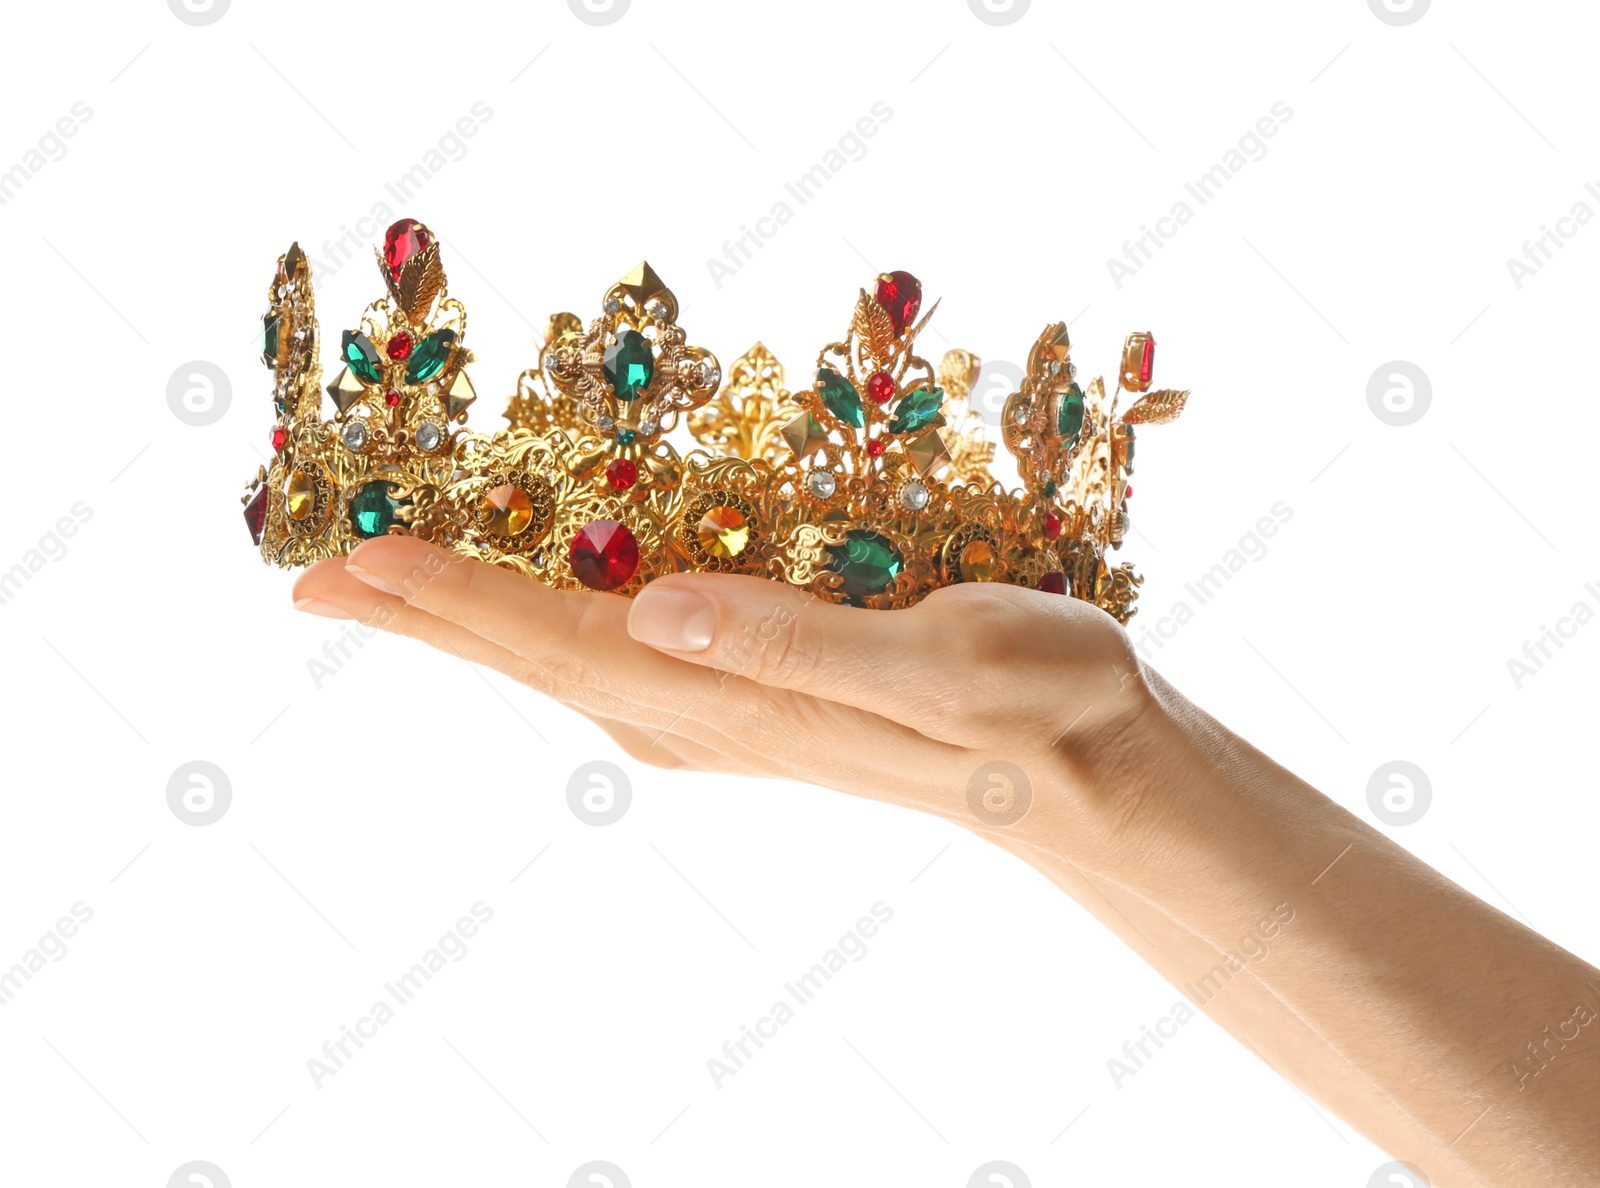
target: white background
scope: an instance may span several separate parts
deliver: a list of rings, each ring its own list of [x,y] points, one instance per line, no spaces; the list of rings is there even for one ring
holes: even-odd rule
[[[363,246],[317,290],[328,339],[382,289],[369,257],[375,203],[441,234],[453,292],[470,308],[480,427],[490,427],[552,309],[594,314],[603,289],[645,255],[677,291],[690,335],[729,362],[759,337],[797,372],[844,328],[856,289],[880,269],[909,268],[944,302],[929,339],[1016,363],[1047,320],[1069,319],[1080,369],[1109,372],[1130,329],[1156,332],[1158,382],[1196,390],[1183,421],[1142,435],[1128,549],[1147,577],[1133,634],[1151,629],[1280,500],[1293,519],[1151,658],[1179,687],[1282,762],[1367,819],[1367,779],[1402,758],[1431,778],[1432,807],[1392,836],[1465,887],[1593,960],[1593,680],[1600,626],[1588,624],[1519,689],[1506,663],[1600,582],[1592,529],[1597,223],[1518,287],[1505,263],[1600,184],[1594,136],[1593,12],[1581,4],[1448,3],[1395,28],[1360,3],[1046,4],[999,28],[957,0],[769,5],[639,0],[612,26],[587,25],[560,3],[235,3],[205,28],[147,0],[9,10],[0,168],[10,168],[81,100],[93,116],[3,204],[10,424],[0,571],[21,562],[79,502],[93,514],[1,609],[7,766],[0,857],[0,967],[17,960],[78,900],[94,917],[0,1012],[0,1183],[162,1185],[186,1161],[210,1160],[237,1186],[472,1183],[560,1185],[586,1160],[611,1160],[637,1185],[963,1184],[984,1161],[1010,1160],[1035,1183],[1363,1185],[1387,1157],[1200,1017],[1119,1089],[1105,1064],[1178,996],[1029,868],[940,821],[814,789],[662,773],[623,760],[634,801],[618,824],[596,829],[568,811],[565,784],[580,763],[620,757],[594,728],[506,680],[396,638],[375,638],[318,687],[307,666],[342,627],[290,611],[290,575],[262,568],[241,524],[237,493],[265,455],[271,408],[256,338],[272,263],[296,236],[318,261],[346,227]],[[705,1064],[878,900],[895,912],[868,950],[720,1090]],[[478,900],[495,912],[469,948],[320,1089],[305,1065]],[[1136,275],[1115,281],[1107,265],[1281,100],[1293,117]],[[881,100],[893,118],[735,274],[715,281],[707,265]],[[194,828],[167,808],[168,777],[197,758],[227,772],[233,803],[218,822]],[[1420,421],[1395,428],[1368,407],[1368,378],[1391,359],[1421,367],[1433,396]],[[214,425],[190,426],[168,408],[168,380],[195,359],[222,369],[232,400]],[[481,100],[493,114],[404,209],[385,191]]]

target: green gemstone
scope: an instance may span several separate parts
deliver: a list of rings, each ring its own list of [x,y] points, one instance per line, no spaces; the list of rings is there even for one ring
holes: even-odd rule
[[[263,363],[269,367],[276,367],[280,336],[280,319],[276,313],[270,312],[262,316],[263,330],[263,340],[262,353]]]
[[[861,606],[866,596],[878,594],[891,586],[905,563],[903,556],[887,537],[869,529],[855,529],[847,532],[844,543],[827,547],[832,559],[829,568],[843,576],[842,590],[850,604]]]
[[[816,377],[816,388],[829,412],[842,424],[860,428],[865,426],[864,407],[859,392],[849,380],[827,367],[819,367]]]
[[[630,402],[639,398],[651,382],[654,374],[654,358],[651,343],[643,334],[634,330],[625,330],[618,334],[617,339],[604,353],[602,365],[604,375],[618,400]]]
[[[455,330],[445,329],[431,334],[415,347],[408,361],[406,374],[408,382],[424,382],[432,379],[444,369],[449,360],[457,335]]]
[[[626,446],[632,444],[636,438],[636,433],[632,430],[623,428],[616,431],[615,439],[619,445]]]
[[[1074,382],[1069,384],[1060,397],[1057,418],[1057,434],[1070,444],[1076,444],[1083,425],[1085,412],[1084,397],[1080,386]]]
[[[376,384],[381,382],[379,355],[370,338],[361,332],[345,330],[342,337],[342,358],[352,372],[365,383]]]
[[[1131,425],[1125,425],[1124,430],[1126,437],[1125,472],[1131,475],[1134,471],[1135,437],[1134,431]]]
[[[892,433],[914,432],[927,426],[939,415],[944,396],[942,389],[938,387],[916,389],[902,397],[896,407],[895,414],[888,424],[888,430]]]
[[[391,483],[380,480],[366,483],[350,501],[349,516],[352,528],[361,537],[370,538],[386,534],[390,528],[399,524],[398,513],[404,502],[395,500],[391,494]]]
[[[1045,498],[1053,498],[1056,494],[1058,490],[1057,484],[1052,481],[1044,483],[1043,492]]]

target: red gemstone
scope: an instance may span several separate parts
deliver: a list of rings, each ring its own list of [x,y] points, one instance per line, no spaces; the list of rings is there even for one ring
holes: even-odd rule
[[[430,234],[425,226],[407,217],[398,221],[389,227],[385,235],[384,248],[384,257],[392,278],[397,284],[402,268],[410,259],[428,248],[432,242]]]
[[[410,335],[404,332],[399,332],[389,338],[386,347],[386,351],[389,357],[394,360],[404,360],[410,356],[413,346],[413,341]]]
[[[282,452],[287,444],[288,438],[288,434],[286,428],[282,426],[275,426],[271,432],[271,444],[276,452]]]
[[[1133,488],[1132,490],[1131,484],[1126,487],[1124,498],[1131,498]]]
[[[391,389],[386,393],[385,401],[388,407],[397,407],[400,402],[401,397],[398,391]]]
[[[637,482],[638,468],[635,462],[626,458],[616,458],[608,463],[605,470],[607,480],[612,489],[620,491],[630,489]]]
[[[1044,592],[1065,595],[1069,593],[1068,577],[1062,572],[1057,571],[1047,573],[1040,578],[1036,588]]]
[[[1143,344],[1140,365],[1139,380],[1141,384],[1147,384],[1151,381],[1153,373],[1153,361],[1155,345],[1154,339],[1147,337]]]
[[[874,403],[881,405],[887,403],[894,395],[895,385],[891,376],[887,372],[879,371],[874,373],[867,379],[866,386],[867,394]]]
[[[263,535],[268,505],[268,488],[263,484],[256,491],[254,496],[244,510],[244,516],[254,545],[259,546]]]
[[[922,294],[920,282],[908,272],[896,271],[878,277],[875,296],[877,301],[889,314],[897,334],[903,333],[907,326],[914,323],[919,310]]]
[[[1060,535],[1062,528],[1062,518],[1055,512],[1051,511],[1046,513],[1043,530],[1045,538],[1050,541],[1056,540]]]
[[[592,589],[603,591],[614,590],[628,583],[636,573],[639,563],[639,547],[634,535],[625,525],[613,520],[597,520],[589,523],[574,536],[569,555],[572,571],[580,582]]]
[[[884,453],[885,447],[882,441],[874,438],[866,443],[866,451],[868,455],[874,458],[880,458]]]

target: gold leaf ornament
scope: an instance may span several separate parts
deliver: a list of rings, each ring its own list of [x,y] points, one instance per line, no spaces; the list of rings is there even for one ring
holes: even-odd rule
[[[1164,389],[1151,392],[1143,396],[1125,411],[1120,419],[1126,424],[1164,424],[1177,420],[1183,410],[1191,391]]]

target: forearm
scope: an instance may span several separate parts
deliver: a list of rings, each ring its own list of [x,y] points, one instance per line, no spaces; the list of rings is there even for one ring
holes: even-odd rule
[[[1023,834],[1006,841],[1108,924],[1174,985],[1278,1071],[1397,1156],[1421,1165],[1436,1184],[1591,1184],[1600,1178],[1600,1021],[1584,1026],[1585,1008],[1600,1015],[1600,972],[1476,899],[1217,725],[1155,679],[1159,712],[1141,715],[1137,745],[1116,750],[1118,770],[1099,773],[1143,810],[1122,824],[1113,844],[1086,851],[1080,839]]]

